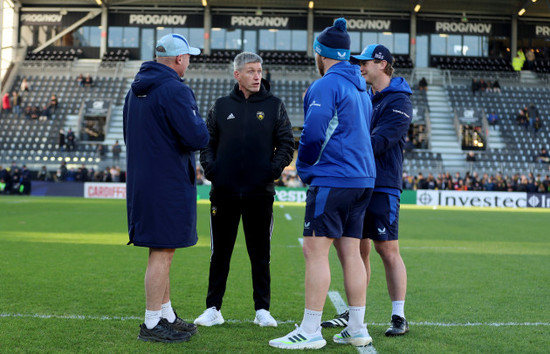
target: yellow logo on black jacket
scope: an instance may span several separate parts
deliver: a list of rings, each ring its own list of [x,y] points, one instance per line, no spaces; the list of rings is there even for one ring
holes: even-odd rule
[[[263,120],[265,116],[265,113],[262,111],[257,111],[256,115],[259,120]]]

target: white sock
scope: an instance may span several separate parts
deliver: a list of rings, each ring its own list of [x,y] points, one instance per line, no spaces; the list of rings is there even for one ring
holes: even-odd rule
[[[363,326],[364,324],[365,310],[365,306],[359,307],[353,306],[349,306],[349,318],[347,328],[352,332],[356,332],[360,330]]]
[[[403,318],[405,318],[404,311],[404,305],[405,301],[404,300],[402,301],[392,301],[392,315],[397,315]]]
[[[319,330],[322,316],[322,311],[316,311],[305,309],[303,319],[300,327],[308,334],[314,334]]]
[[[175,321],[176,317],[176,316],[171,305],[171,301],[166,302],[168,303],[162,304],[161,308],[162,314],[162,318],[164,318],[168,320],[168,322],[172,323]]]
[[[146,310],[145,315],[145,321],[144,321],[147,328],[150,329],[154,328],[159,322],[161,318],[162,311],[161,310],[157,311],[154,311]]]

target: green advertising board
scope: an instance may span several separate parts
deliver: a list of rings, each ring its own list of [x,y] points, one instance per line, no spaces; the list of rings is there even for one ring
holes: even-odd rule
[[[284,202],[298,202],[298,203],[306,201],[306,196],[307,188],[298,188],[276,187],[275,190],[276,190],[275,201]],[[416,191],[410,190],[404,190],[401,196],[401,204],[416,204]],[[206,185],[198,185],[197,188],[197,196],[198,200],[205,199],[209,199],[210,186]]]

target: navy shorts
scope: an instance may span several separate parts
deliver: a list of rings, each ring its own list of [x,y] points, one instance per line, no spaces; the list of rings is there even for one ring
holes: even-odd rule
[[[345,188],[323,187],[310,187],[307,192],[305,218],[303,236],[325,236],[331,238],[339,238],[343,236],[357,238],[361,238],[363,226],[364,215],[372,193],[372,188]]]
[[[383,241],[398,240],[398,224],[400,205],[400,198],[391,194],[379,192],[374,192],[372,196],[365,215],[363,234],[363,238],[369,238],[374,240]]]

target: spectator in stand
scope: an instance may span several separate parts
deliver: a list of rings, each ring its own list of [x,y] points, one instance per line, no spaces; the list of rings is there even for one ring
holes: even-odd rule
[[[475,97],[476,92],[478,92],[480,88],[479,82],[474,78],[472,78],[471,88],[472,92],[472,96],[473,94]]]
[[[30,86],[26,78],[23,78],[20,87],[20,92],[22,92],[22,93],[30,91]]]
[[[483,184],[483,189],[487,191],[495,191],[496,189],[496,187],[495,178],[491,175],[488,179],[486,183]]]
[[[9,193],[11,189],[11,176],[9,171],[1,166],[0,164],[0,194],[9,194]]]
[[[111,149],[113,157],[113,162],[114,164],[118,164],[120,163],[120,159],[121,147],[119,143],[119,140],[116,140]]]
[[[116,166],[113,165],[110,170],[111,175],[113,183],[114,182],[120,182],[120,167]]]
[[[535,162],[542,163],[550,163],[550,156],[546,148],[542,148],[538,155],[535,158]]]
[[[487,82],[484,81],[486,80],[480,79],[479,82],[479,89],[480,95],[487,91],[488,87]]]
[[[514,190],[517,190],[519,192],[527,192],[528,190],[528,186],[529,182],[526,176],[524,175],[522,175],[520,181],[517,185],[517,188]]]
[[[422,172],[419,172],[418,174],[416,186],[417,186],[417,189],[427,189],[427,182],[425,178],[424,177]]]
[[[299,188],[304,186],[303,184],[297,175],[290,175],[288,180],[286,186],[292,188]]]
[[[66,136],[67,144],[67,151],[71,152],[76,150],[76,138],[74,133],[70,127],[69,129]]]
[[[544,181],[541,183],[544,185],[545,193],[550,193],[550,175],[546,175],[546,177]]]
[[[422,77],[419,82],[418,86],[419,90],[424,92],[428,90],[428,84],[426,79],[424,78],[426,77]]]
[[[21,113],[21,107],[22,99],[20,95],[19,95],[17,91],[13,91],[12,96],[13,113],[17,116],[15,117],[19,118]]]
[[[527,116],[529,123],[529,127],[531,127],[534,131],[534,125],[537,117],[541,118],[540,117],[538,108],[536,107],[534,103],[531,103],[527,109]]]
[[[435,179],[432,173],[429,173],[427,178],[426,181],[426,189],[434,190],[437,188],[437,184]]]
[[[57,171],[56,176],[57,181],[61,182],[66,181],[68,172],[65,161],[62,161]]]
[[[102,144],[97,144],[96,147],[96,156],[101,159],[103,159],[104,158],[106,153],[106,149],[104,145]]]
[[[51,116],[51,112],[48,105],[44,105],[40,113],[39,117],[39,121],[44,121],[48,120]]]
[[[474,151],[469,151],[466,157],[466,161],[469,162],[474,162],[476,161],[476,157]]]
[[[512,61],[512,64],[514,71],[518,71],[518,72],[522,70],[525,60],[526,59],[522,49],[518,49],[516,56],[515,55]]]
[[[60,151],[64,151],[65,147],[65,133],[63,128],[61,128],[59,132],[58,139],[58,148]]]
[[[79,86],[82,87],[84,86],[84,77],[82,73],[77,77],[76,81]]]
[[[500,94],[501,92],[501,88],[498,80],[495,80],[492,85],[492,88],[493,92],[498,93]]]
[[[21,185],[20,182],[21,178],[21,174],[20,169],[16,167],[11,169],[10,173],[11,177],[11,187],[10,194],[19,194]]]
[[[527,70],[531,70],[531,72],[534,68],[535,56],[534,50],[529,48],[525,54],[525,57],[527,65]]]
[[[495,129],[498,123],[499,119],[498,115],[494,112],[492,112],[488,115],[487,119],[488,123],[489,124],[491,128]]]
[[[48,173],[47,168],[46,166],[42,166],[41,170],[39,171],[37,175],[37,179],[40,181],[46,181],[50,178],[48,178]]]
[[[11,108],[12,108],[9,94],[7,93],[5,93],[2,100],[2,112],[5,113],[11,113]]]
[[[31,191],[31,176],[30,171],[25,164],[24,166],[23,164],[20,177],[20,184],[19,193],[25,195],[30,195]]]
[[[91,88],[93,84],[93,79],[89,73],[87,73],[85,78],[84,79],[84,87]]]
[[[56,94],[52,94],[50,98],[50,102],[48,106],[48,108],[52,115],[55,112],[58,106],[58,100]]]
[[[517,116],[516,114],[516,121],[519,126],[528,126],[528,123],[527,118],[525,112],[525,110],[521,109],[518,112]]]
[[[107,166],[103,174],[103,182],[112,182],[112,176],[110,172],[110,168]]]
[[[536,134],[540,129],[542,126],[542,122],[540,118],[541,117],[536,117],[535,120],[533,128],[534,128],[534,132],[535,136]]]

